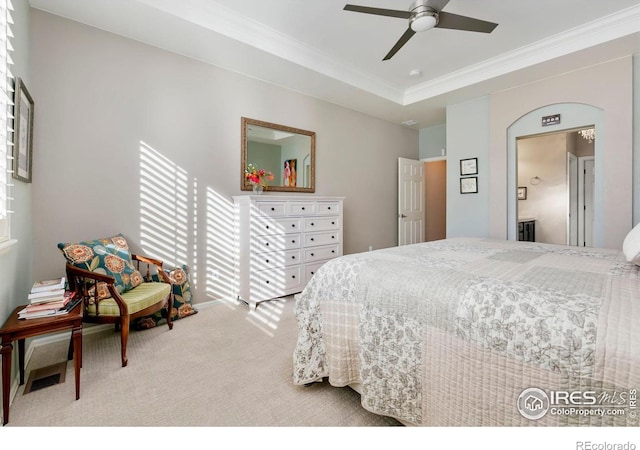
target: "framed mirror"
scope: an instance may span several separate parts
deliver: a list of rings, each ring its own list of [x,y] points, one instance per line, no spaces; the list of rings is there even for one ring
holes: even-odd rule
[[[249,165],[273,174],[274,178],[268,184],[264,190],[286,192],[315,192],[315,147],[316,133],[314,132],[242,117],[241,126],[242,153],[241,162],[241,190],[252,190],[252,185],[245,177],[245,170]]]

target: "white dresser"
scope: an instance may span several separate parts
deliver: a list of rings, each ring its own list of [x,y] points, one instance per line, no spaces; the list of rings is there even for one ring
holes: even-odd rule
[[[327,261],[343,254],[343,197],[294,196],[265,194],[237,196],[233,197],[235,203],[237,243],[236,279],[238,283],[238,298],[248,303],[251,308],[255,308],[258,302],[300,292],[319,267]]]

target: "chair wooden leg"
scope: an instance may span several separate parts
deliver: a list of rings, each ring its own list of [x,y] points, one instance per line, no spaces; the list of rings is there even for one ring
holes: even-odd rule
[[[171,293],[168,300],[167,301],[167,323],[170,330],[172,330],[173,326],[172,319],[172,307],[174,303],[174,295],[175,294]]]
[[[128,315],[121,317],[121,328],[120,332],[121,334],[121,349],[122,367],[126,367],[128,362],[127,356],[126,354],[127,346],[129,331],[130,320]]]

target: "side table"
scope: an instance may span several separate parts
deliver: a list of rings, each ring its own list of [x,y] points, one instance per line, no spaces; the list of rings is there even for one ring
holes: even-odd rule
[[[1,341],[2,369],[3,426],[9,422],[9,403],[11,379],[11,370],[13,341],[18,340],[20,379],[20,385],[24,385],[24,365],[25,339],[36,336],[71,329],[72,333],[76,400],[80,397],[80,369],[82,365],[82,327],[83,309],[81,301],[73,310],[64,315],[31,319],[18,320],[18,312],[23,309],[24,305],[16,308],[11,314],[0,330]],[[72,357],[70,350],[69,359]]]

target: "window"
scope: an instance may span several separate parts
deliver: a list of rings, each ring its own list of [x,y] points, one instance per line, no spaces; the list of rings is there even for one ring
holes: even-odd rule
[[[12,185],[11,180],[12,166],[12,146],[13,134],[12,129],[13,119],[13,77],[10,70],[12,62],[10,53],[12,50],[10,40],[12,34],[10,26],[13,21],[9,12],[13,9],[10,0],[0,0],[0,243],[10,240],[10,223],[9,218],[11,203],[10,191]]]

